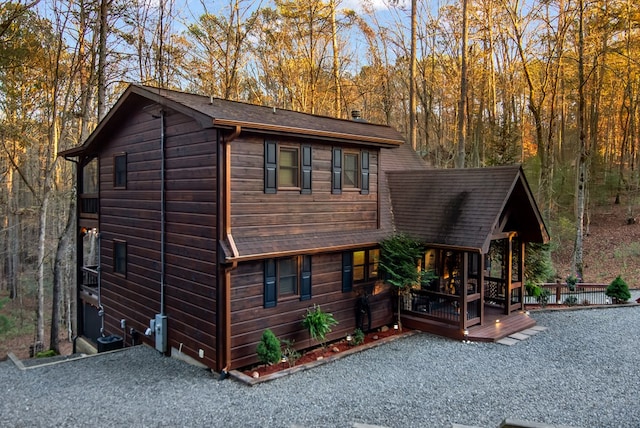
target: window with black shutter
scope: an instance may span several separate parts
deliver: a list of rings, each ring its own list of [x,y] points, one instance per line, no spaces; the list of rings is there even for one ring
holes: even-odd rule
[[[279,301],[299,297],[300,300],[309,300],[312,296],[311,256],[306,255],[275,259],[269,259],[264,261],[264,307],[267,308],[275,307]]]
[[[264,158],[264,193],[274,194],[281,190],[289,191],[294,190],[298,190],[303,194],[310,194],[312,189],[312,147],[308,145],[282,144],[276,141],[265,141]]]

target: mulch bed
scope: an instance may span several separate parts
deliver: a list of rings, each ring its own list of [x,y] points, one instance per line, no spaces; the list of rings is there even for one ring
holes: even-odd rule
[[[262,364],[243,369],[239,371],[231,371],[229,374],[238,380],[251,385],[274,379],[330,362],[347,355],[365,350],[396,339],[414,334],[416,331],[404,329],[399,330],[384,328],[367,333],[363,343],[359,345],[351,345],[344,339],[332,342],[325,347],[319,346],[302,352],[302,356],[296,361],[294,366],[290,366],[287,362],[269,365]]]

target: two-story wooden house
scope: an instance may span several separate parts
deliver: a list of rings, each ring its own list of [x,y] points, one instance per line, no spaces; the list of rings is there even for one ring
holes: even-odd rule
[[[131,85],[83,145],[60,154],[78,161],[78,334],[94,342],[106,335],[123,335],[126,344],[148,342],[161,352],[185,355],[217,371],[256,363],[255,345],[268,327],[279,337],[293,339],[300,348],[312,345],[300,322],[307,308],[316,304],[340,321],[328,339],[340,338],[355,330],[355,305],[359,294],[369,292],[372,328],[393,322],[392,300],[377,275],[378,242],[419,221],[428,210],[410,208],[413,188],[439,192],[418,180],[430,171],[394,129],[357,120],[343,120],[147,87]],[[431,254],[443,268],[435,271],[453,285],[454,268],[443,249],[457,249],[459,269],[474,263],[476,291],[472,296],[459,290],[456,299],[462,303],[474,297],[482,307],[483,275],[479,274],[490,239],[523,236],[523,240],[545,241],[546,231],[519,166],[499,175],[509,185],[501,187],[489,230],[481,230],[482,248],[450,245],[426,234],[416,234],[440,252]],[[452,323],[455,328],[473,325],[465,320]],[[503,293],[508,312],[516,307]],[[428,323],[431,315],[413,311]],[[473,319],[482,324],[480,308]],[[416,171],[416,182],[409,179],[411,171]],[[438,287],[432,300],[445,290]],[[445,214],[456,207],[442,207]],[[458,281],[469,282],[468,275]]]

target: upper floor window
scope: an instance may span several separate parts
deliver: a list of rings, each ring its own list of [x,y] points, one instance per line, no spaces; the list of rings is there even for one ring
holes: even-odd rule
[[[280,147],[279,150],[278,175],[278,187],[299,188],[299,150],[295,147]]]
[[[98,194],[98,159],[93,157],[88,163],[83,166],[82,173],[82,185],[81,194]]]
[[[277,193],[278,190],[299,190],[301,194],[311,193],[312,149],[310,145],[293,145],[281,144],[275,141],[265,141],[265,151],[264,155],[265,163],[264,169],[265,173],[264,184],[265,193]]]
[[[120,274],[126,276],[127,270],[127,245],[125,241],[114,240],[113,245],[113,269],[114,273]]]
[[[122,153],[114,156],[114,164],[113,181],[114,187],[119,188],[126,188],[127,182],[127,157],[126,153]]]
[[[265,260],[264,269],[264,307],[267,308],[276,306],[277,302],[284,299],[294,298],[299,296],[299,300],[307,300],[311,298],[311,256],[296,256],[292,257]]]
[[[343,189],[359,189],[361,194],[369,194],[369,168],[370,170],[369,159],[370,155],[368,151],[364,150],[359,152],[358,151],[350,150],[334,147],[332,155],[332,193],[337,194],[341,194]]]
[[[343,188],[350,188],[355,189],[360,187],[359,182],[360,182],[359,153],[355,152],[349,152],[345,151],[343,157]]]

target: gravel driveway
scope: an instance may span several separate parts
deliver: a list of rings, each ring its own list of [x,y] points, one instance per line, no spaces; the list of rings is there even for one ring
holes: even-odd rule
[[[230,380],[218,381],[215,374],[160,355],[151,348],[143,346],[51,366],[21,371],[9,360],[0,363],[0,426],[83,426],[89,424],[103,426],[278,427],[352,427],[356,424],[369,424],[390,427],[451,427],[453,423],[496,428],[505,417],[578,427],[640,427],[640,404],[638,400],[640,349],[640,306],[633,307],[533,313],[539,325],[549,329],[513,346],[485,343],[467,344],[426,334],[413,335],[314,369],[252,387]]]

